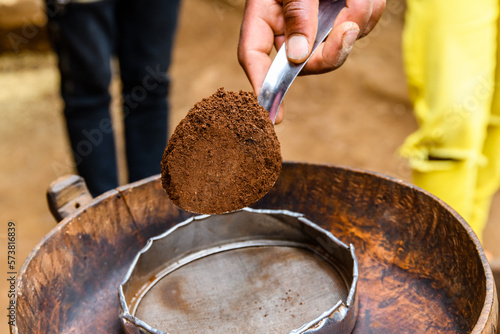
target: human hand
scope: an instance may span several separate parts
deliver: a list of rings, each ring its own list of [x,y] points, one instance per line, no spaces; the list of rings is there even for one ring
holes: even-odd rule
[[[238,49],[238,58],[257,95],[260,91],[263,81],[272,62],[270,55],[273,48],[279,49],[286,40],[287,54],[289,61],[296,63],[300,63],[307,59],[311,51],[314,40],[316,36],[319,0],[247,0],[243,20],[241,27]],[[342,9],[335,21],[332,31],[311,57],[300,74],[317,74],[331,71],[341,66],[345,61],[353,46],[356,39],[369,33],[381,17],[385,8],[386,0],[347,0],[346,7]],[[282,122],[284,112],[281,106],[275,123]]]

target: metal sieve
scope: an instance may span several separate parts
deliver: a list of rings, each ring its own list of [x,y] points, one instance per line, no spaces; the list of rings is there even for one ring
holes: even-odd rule
[[[158,236],[150,239],[134,260],[119,288],[120,318],[127,333],[177,334],[184,333],[351,333],[357,316],[356,286],[358,277],[358,268],[353,246],[344,244],[327,231],[314,224],[298,213],[287,211],[245,209],[222,215],[192,217]]]

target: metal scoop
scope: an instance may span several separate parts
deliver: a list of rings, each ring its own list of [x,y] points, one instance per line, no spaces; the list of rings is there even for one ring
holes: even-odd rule
[[[320,0],[319,4],[317,36],[313,44],[312,50],[309,56],[303,63],[295,64],[287,60],[285,44],[281,47],[274,60],[266,76],[262,87],[258,97],[259,104],[265,108],[270,113],[270,118],[274,125],[279,108],[285,95],[293,81],[310,58],[319,45],[328,35],[333,28],[333,24],[340,11],[346,6],[346,0]]]

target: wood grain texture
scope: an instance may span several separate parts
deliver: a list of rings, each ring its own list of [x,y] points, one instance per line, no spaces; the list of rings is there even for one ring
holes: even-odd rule
[[[262,200],[255,204],[255,208],[284,209],[303,213],[309,219],[327,229],[344,242],[355,245],[360,269],[360,279],[358,285],[359,313],[354,333],[496,333],[498,307],[493,278],[480,244],[468,225],[444,203],[416,188],[384,176],[332,166],[285,163],[278,182]],[[35,249],[21,270],[18,283],[17,314],[17,333],[123,333],[118,316],[117,288],[134,257],[149,237],[159,234],[191,215],[174,206],[165,195],[157,176],[106,193],[60,223]]]
[[[290,164],[283,171],[278,182],[269,194],[258,203],[258,207],[287,209],[300,212],[319,225],[328,229],[345,243],[351,243],[355,246],[360,268],[360,278],[358,286],[359,312],[355,333],[496,333],[497,304],[491,271],[477,239],[468,225],[443,202],[417,188],[384,176],[333,167],[302,164]]]

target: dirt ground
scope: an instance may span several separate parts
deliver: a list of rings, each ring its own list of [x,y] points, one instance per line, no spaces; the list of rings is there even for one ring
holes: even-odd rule
[[[367,37],[357,42],[350,57],[341,69],[325,75],[298,78],[286,96],[286,117],[284,122],[276,128],[285,160],[344,165],[379,172],[410,182],[410,171],[405,161],[398,157],[397,150],[406,136],[415,129],[416,125],[408,99],[401,57],[401,33],[403,25],[404,3],[400,0],[389,0],[387,9],[377,28]],[[25,51],[0,54],[0,200],[0,267],[5,276],[7,272],[7,224],[14,221],[16,228],[16,272],[34,247],[56,224],[47,207],[45,193],[49,184],[60,176],[74,172],[61,114],[62,103],[58,91],[58,76],[55,56],[49,51]],[[222,86],[230,90],[251,90],[250,86],[235,57],[244,0],[190,0],[183,2],[182,11],[171,74],[173,80],[171,126],[175,126],[196,102],[210,95]],[[43,32],[27,34],[30,22],[38,22],[43,28],[44,22],[38,11],[14,11],[7,0],[0,2],[0,13],[6,16],[18,15],[24,25],[16,28],[7,25],[0,14],[0,28],[9,30],[26,39],[28,48],[30,41],[38,46]],[[500,257],[500,237],[497,232],[500,227],[500,196],[496,195],[484,240],[484,247]],[[8,333],[5,318],[8,290],[6,277],[0,280],[0,305],[4,315],[0,319],[0,332]],[[120,129],[118,110],[119,101],[115,99],[113,103],[116,125]],[[115,81],[112,90],[116,93],[118,85]]]

